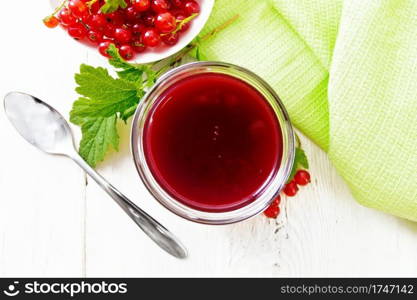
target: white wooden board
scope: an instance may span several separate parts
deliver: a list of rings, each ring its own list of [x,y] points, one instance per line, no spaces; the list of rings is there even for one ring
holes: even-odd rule
[[[130,155],[128,126],[123,129],[121,151],[112,155],[98,170],[135,202],[144,208],[179,236],[190,250],[190,258],[182,261],[170,257],[156,247],[97,185],[89,180],[67,159],[43,155],[25,142],[15,133],[0,109],[0,276],[230,276],[417,276],[417,224],[403,220],[363,207],[356,203],[323,152],[303,137],[303,143],[310,160],[313,183],[302,190],[296,198],[284,199],[281,215],[276,222],[260,216],[239,224],[224,226],[209,226],[191,223],[173,215],[156,203],[141,184]],[[2,59],[0,74],[0,98],[13,89],[31,93],[49,102],[67,116],[75,97],[73,75],[83,61],[94,65],[106,63],[97,55],[93,55],[72,41],[61,30],[49,30],[42,25],[41,20],[49,11],[49,1],[22,0],[5,2],[0,13],[0,29],[3,42],[0,51]]]

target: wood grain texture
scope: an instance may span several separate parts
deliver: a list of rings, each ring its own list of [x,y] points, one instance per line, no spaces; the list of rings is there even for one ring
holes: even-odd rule
[[[1,142],[0,169],[0,276],[83,276],[83,269],[85,175],[71,162],[62,158],[47,156],[30,145],[19,136],[7,120],[1,104],[0,115],[0,138]],[[7,3],[1,11],[0,21],[3,43],[0,52],[2,59],[0,75],[0,97],[3,98],[7,92],[16,90],[30,93],[49,102],[66,116],[71,106],[71,101],[75,96],[72,83],[72,75],[85,55],[85,51],[57,31],[51,31],[42,25],[42,19],[51,9],[46,1],[19,1]],[[16,24],[16,11],[23,22]]]
[[[44,155],[23,141],[14,131],[1,110],[0,115],[0,138],[1,142],[0,169],[0,276],[201,276],[205,277],[216,276],[417,276],[417,225],[361,206],[351,197],[347,187],[332,167],[325,154],[303,136],[303,144],[310,160],[313,183],[300,191],[297,197],[283,200],[281,216],[276,220],[269,220],[261,215],[241,223],[227,226],[209,226],[191,223],[172,214],[158,204],[144,188],[134,167],[129,148],[129,128],[121,124],[121,151],[110,155],[106,163],[100,166],[99,171],[132,200],[158,219],[181,238],[190,251],[190,258],[182,261],[169,257],[150,241],[110,198],[68,160]],[[105,66],[105,61],[72,41],[59,30],[50,30],[42,26],[41,20],[49,10],[47,1],[5,1],[1,15],[0,26],[3,39],[9,43],[0,49],[0,55],[3,59],[1,73],[0,97],[12,90],[20,90],[32,93],[49,102],[67,116],[75,97],[73,76],[82,62]],[[25,25],[9,28],[16,16],[6,13],[16,10],[20,12]],[[27,44],[35,46],[29,50]]]

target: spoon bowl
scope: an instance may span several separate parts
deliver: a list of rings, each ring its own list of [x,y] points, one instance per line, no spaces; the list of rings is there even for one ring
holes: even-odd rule
[[[49,154],[60,155],[68,155],[68,149],[72,149],[74,145],[71,129],[61,114],[47,104],[37,98],[27,94],[18,92],[12,92],[7,94],[4,100],[4,107],[6,114],[13,125],[22,137],[34,146]]]

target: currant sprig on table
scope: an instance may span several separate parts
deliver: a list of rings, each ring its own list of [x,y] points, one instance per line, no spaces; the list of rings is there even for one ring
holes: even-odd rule
[[[302,149],[300,140],[296,134],[297,145],[295,151],[295,155],[293,167],[291,171],[290,175],[285,186],[281,192],[288,197],[292,197],[296,196],[300,186],[304,186],[308,185],[311,181],[311,177],[309,171],[309,165],[307,157],[303,149]],[[271,204],[264,212],[264,215],[269,218],[277,218],[280,213],[281,196],[279,194]]]

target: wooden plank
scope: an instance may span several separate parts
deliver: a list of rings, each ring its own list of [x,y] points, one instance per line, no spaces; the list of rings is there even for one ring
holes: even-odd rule
[[[84,254],[84,221],[85,175],[71,162],[64,158],[48,156],[40,152],[23,140],[12,127],[0,108],[0,138],[1,142],[0,169],[0,276],[83,276]],[[42,25],[42,18],[51,12],[49,4],[43,1],[4,2],[0,24],[3,29],[2,36],[4,42],[1,49],[2,65],[0,92],[1,97],[11,90],[25,91],[49,102],[67,116],[75,96],[73,78],[74,73],[86,51],[67,37],[61,30],[51,30]],[[22,23],[16,27],[16,15],[17,11]]]

